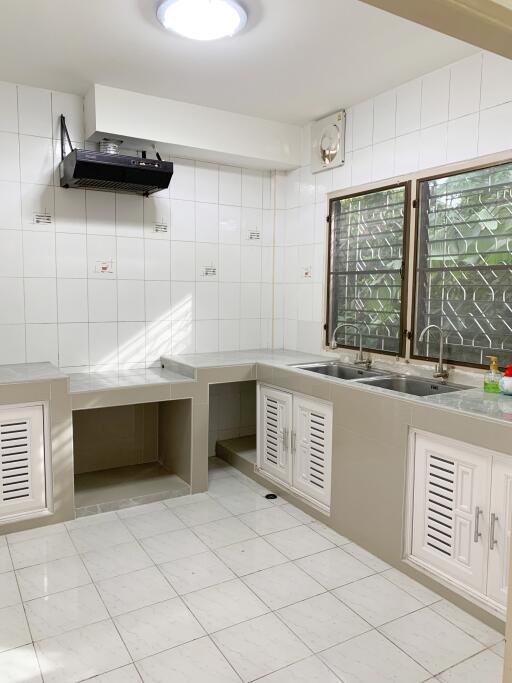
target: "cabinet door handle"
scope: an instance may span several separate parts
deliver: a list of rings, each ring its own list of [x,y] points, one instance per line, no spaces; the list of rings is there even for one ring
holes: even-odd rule
[[[295,453],[296,447],[296,434],[295,430],[292,430],[291,435],[291,449],[292,453]]]
[[[490,545],[489,543],[490,550],[493,550],[495,546],[498,542],[495,539],[495,525],[499,518],[498,517],[495,513],[491,513],[490,530]]]
[[[479,506],[475,506],[474,519],[474,543],[478,543],[480,536],[481,538],[481,533],[479,530],[479,525],[481,510]]]
[[[283,427],[283,447],[286,452],[288,449],[288,427]]]

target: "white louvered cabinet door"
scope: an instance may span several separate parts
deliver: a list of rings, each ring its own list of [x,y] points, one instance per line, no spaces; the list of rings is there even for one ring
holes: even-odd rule
[[[291,431],[292,409],[292,394],[277,390],[260,384],[259,389],[259,414],[257,460],[258,467],[264,472],[288,485],[291,483]]]
[[[329,507],[331,495],[332,425],[332,406],[328,404],[300,395],[294,395],[293,418],[293,472],[292,477],[293,487],[324,506]]]
[[[492,468],[492,475],[489,525],[489,554],[487,588],[487,593],[490,598],[506,607],[509,577],[509,566],[512,519],[512,463],[510,463],[495,459]]]
[[[412,537],[412,555],[446,576],[482,593],[485,592],[488,550],[488,525],[491,458],[477,449],[432,435],[416,433],[414,437],[414,491]]]
[[[42,510],[47,507],[47,498],[45,468],[44,415],[43,406],[37,406],[17,406],[0,408],[0,459],[1,477],[0,500],[0,523],[12,517]]]

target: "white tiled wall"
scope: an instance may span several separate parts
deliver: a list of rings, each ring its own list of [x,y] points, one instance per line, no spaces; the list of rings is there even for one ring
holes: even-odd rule
[[[305,146],[304,167],[283,178],[278,176],[277,194],[275,339],[278,345],[313,352],[320,351],[324,339],[325,295],[324,281],[326,245],[326,193],[332,190],[342,190],[412,172],[506,150],[512,150],[512,61],[489,53],[479,53],[347,109],[346,162],[343,167],[314,175],[309,170],[309,149]]]
[[[134,196],[59,188],[56,170],[60,158],[59,115],[64,112],[73,142],[83,145],[82,99],[75,96],[0,82],[0,363],[49,360],[65,368],[134,367],[155,364],[162,353],[226,350],[267,346],[271,344],[273,220],[271,174],[178,159],[169,191],[147,199]],[[158,224],[165,232],[155,231]]]
[[[323,342],[325,253],[326,249],[326,193],[423,169],[512,148],[512,62],[492,54],[480,53],[352,107],[347,112],[346,162],[343,167],[312,176],[309,167],[309,147],[305,145],[304,166],[290,173],[265,173],[207,163],[177,160],[169,192],[148,199],[100,192],[60,189],[55,171],[60,153],[58,114],[65,113],[73,140],[80,144],[83,134],[82,106],[80,97],[0,82],[0,363],[50,360],[65,368],[134,367],[155,364],[161,353],[226,350],[275,346],[318,352]]]

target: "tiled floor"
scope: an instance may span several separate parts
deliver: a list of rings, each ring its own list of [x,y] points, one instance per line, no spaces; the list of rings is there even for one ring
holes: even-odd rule
[[[88,680],[98,683],[237,683],[257,680],[272,683],[500,683],[503,651],[502,636],[284,501],[267,501],[262,488],[231,468],[215,462],[208,494],[182,497],[87,517],[62,525],[0,537],[0,682],[7,683],[71,683]]]

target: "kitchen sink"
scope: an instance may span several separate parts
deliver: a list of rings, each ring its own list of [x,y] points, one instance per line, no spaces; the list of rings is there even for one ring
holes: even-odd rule
[[[464,390],[473,388],[465,385],[449,384],[444,384],[427,378],[407,376],[387,376],[385,377],[365,378],[361,380],[361,383],[394,391],[411,395],[420,396],[427,396]]]
[[[345,380],[356,380],[375,377],[387,376],[389,374],[382,371],[370,369],[365,369],[350,365],[346,365],[335,361],[325,362],[294,365],[293,367],[306,370],[320,374]]]

